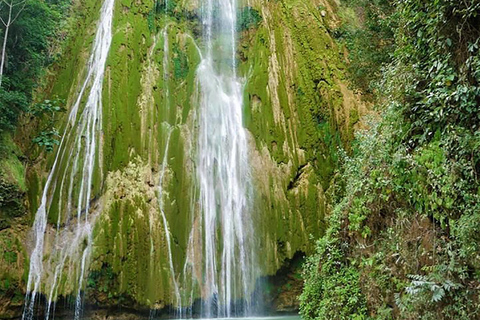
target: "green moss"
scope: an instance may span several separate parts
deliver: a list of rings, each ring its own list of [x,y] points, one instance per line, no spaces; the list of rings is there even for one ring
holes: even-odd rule
[[[104,266],[108,266],[110,274],[104,281],[102,286],[107,285],[109,292],[114,292],[119,296],[128,296],[143,305],[149,306],[156,301],[168,301],[168,292],[161,282],[168,283],[168,268],[158,259],[163,252],[158,252],[159,247],[154,247],[155,253],[151,256],[151,248],[149,226],[149,220],[144,218],[142,212],[147,212],[146,203],[142,197],[137,197],[132,201],[115,201],[108,213],[111,220],[106,220],[100,223],[99,230],[103,235],[103,239],[97,239],[95,255],[99,260],[92,276],[102,274]],[[113,251],[104,251],[108,248],[112,247]],[[155,281],[152,281],[151,275],[155,276]],[[150,263],[153,257],[155,264]],[[112,281],[113,277],[117,281]]]
[[[108,64],[110,71],[107,75],[107,87],[104,94],[104,117],[106,125],[105,129],[104,160],[104,172],[120,169],[128,164],[133,150],[139,153],[143,151],[138,134],[141,130],[137,101],[141,91],[141,67],[144,57],[142,53],[146,52],[146,44],[144,40],[149,31],[144,20],[139,20],[138,16],[133,16],[131,20],[122,20],[123,24],[117,27],[128,28],[128,22],[133,24],[137,27],[128,29],[126,34],[122,33],[115,34],[112,43],[111,52]],[[130,75],[125,78],[125,74]]]
[[[178,79],[183,79],[188,75],[189,71],[188,57],[187,56],[182,50],[179,50],[177,46],[175,46],[173,52],[174,74],[175,78]]]
[[[0,295],[3,295],[7,297],[12,297],[13,300],[18,301],[18,296],[25,284],[22,278],[22,269],[18,267],[18,263],[25,259],[26,253],[20,241],[25,235],[14,229],[6,229],[1,231],[0,232]]]
[[[62,56],[58,63],[51,67],[51,72],[47,81],[47,87],[45,91],[45,98],[57,97],[66,101],[71,102],[68,98],[75,96],[71,93],[76,92],[76,84],[83,79],[86,59],[90,50],[94,35],[97,21],[102,3],[94,0],[87,0],[79,4],[74,8],[75,14],[72,18],[75,22],[69,31],[68,38],[64,45]]]
[[[1,151],[2,155],[2,159],[0,161],[0,229],[7,228],[10,224],[12,219],[21,216],[25,213],[24,198],[26,191],[25,169],[23,163],[19,161],[20,152],[9,136],[4,136],[0,138],[4,147]]]
[[[326,198],[322,195],[330,186],[334,170],[337,165],[337,150],[339,146],[347,146],[352,138],[351,124],[345,122],[343,97],[339,83],[345,80],[345,68],[342,53],[330,36],[328,28],[318,9],[309,1],[298,0],[294,1],[279,1],[263,4],[260,11],[268,13],[256,29],[244,31],[241,36],[239,45],[240,69],[247,79],[245,87],[244,105],[245,125],[253,135],[258,149],[267,147],[270,155],[279,168],[290,168],[286,176],[272,174],[269,178],[269,194],[259,195],[255,201],[262,213],[257,224],[263,235],[259,245],[266,250],[277,250],[276,256],[271,255],[261,260],[267,273],[275,272],[279,263],[300,249],[308,253],[313,249],[309,242],[309,235],[317,236],[322,234],[324,229],[323,218],[326,212]],[[310,169],[307,176],[302,177],[302,171],[308,165]],[[300,186],[296,185],[298,178],[309,180]],[[350,117],[350,121],[355,121],[355,117]],[[353,116],[357,110],[351,112]]]

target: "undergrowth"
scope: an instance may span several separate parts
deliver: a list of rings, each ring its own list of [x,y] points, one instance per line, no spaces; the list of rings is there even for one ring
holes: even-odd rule
[[[316,254],[310,258],[304,271],[305,288],[301,298],[301,313],[305,319],[473,319],[480,318],[478,290],[480,271],[480,237],[477,232],[480,226],[480,158],[479,154],[480,138],[478,106],[480,102],[479,3],[475,1],[373,1],[360,8],[363,1],[357,0],[350,5],[365,21],[358,25],[342,26],[341,35],[352,52],[352,66],[362,66],[373,72],[365,76],[358,72],[351,75],[352,79],[363,92],[371,90],[381,116],[370,121],[368,130],[357,133],[351,153],[343,155],[342,164],[336,175],[336,186],[331,190],[334,210],[329,219],[329,231],[318,241]],[[364,40],[352,38],[351,34],[373,33],[376,37],[370,48],[360,47]],[[379,59],[376,50],[380,50],[383,58]],[[390,33],[392,37],[384,39]]]

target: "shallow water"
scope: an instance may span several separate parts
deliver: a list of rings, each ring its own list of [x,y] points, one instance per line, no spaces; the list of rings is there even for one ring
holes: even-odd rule
[[[264,316],[254,317],[256,316],[248,317],[242,317],[222,318],[195,318],[195,320],[301,320],[301,317],[298,315],[290,315],[286,316]],[[169,320],[191,320],[189,319],[166,319]]]

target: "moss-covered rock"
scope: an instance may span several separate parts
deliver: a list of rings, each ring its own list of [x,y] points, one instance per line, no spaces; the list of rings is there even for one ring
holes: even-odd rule
[[[0,160],[0,230],[10,227],[13,219],[23,216],[25,214],[26,210],[24,203],[24,197],[27,190],[25,178],[25,169],[24,165],[19,159],[21,152],[15,145],[9,136],[0,137],[2,141],[2,150],[0,150],[1,157]]]
[[[16,220],[10,222],[13,226],[0,231],[0,318],[12,318],[18,316],[23,307],[24,291],[28,269],[24,269],[28,262],[28,257],[23,242],[27,236],[27,226],[20,221]]]
[[[293,1],[253,2],[253,8],[261,14],[262,20],[257,26],[243,31],[239,48],[239,57],[242,62],[241,67],[246,79],[245,93],[246,125],[251,133],[252,164],[256,180],[258,217],[261,228],[261,247],[266,249],[268,259],[263,259],[265,272],[273,275],[281,266],[285,259],[292,258],[296,251],[311,252],[313,244],[308,237],[322,235],[327,201],[326,194],[337,160],[336,153],[339,146],[346,147],[351,139],[353,127],[358,120],[360,103],[358,98],[345,86],[344,51],[333,40],[329,32],[330,25],[335,23],[335,4],[327,1],[315,1],[297,0]]]

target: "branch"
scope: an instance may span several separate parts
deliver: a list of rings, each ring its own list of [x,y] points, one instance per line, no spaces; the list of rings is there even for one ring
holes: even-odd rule
[[[18,2],[14,4],[13,3],[12,1],[12,6],[15,7],[21,5],[25,6],[26,0],[23,0]]]
[[[20,2],[14,5],[14,6],[18,5],[22,5],[22,6],[18,11],[15,17],[11,20],[11,24],[18,18],[20,14],[24,9],[26,5],[26,0],[24,0]]]
[[[9,17],[13,8],[12,2],[8,2],[7,0],[1,0],[1,3],[4,3],[8,8],[9,6]],[[0,17],[0,19],[6,28],[8,28],[11,24],[11,23],[7,23],[3,20],[4,19]],[[10,22],[10,20],[8,21]]]
[[[7,0],[3,0],[1,1],[7,5],[7,6],[11,8],[13,5],[13,3],[11,2],[7,2]]]

